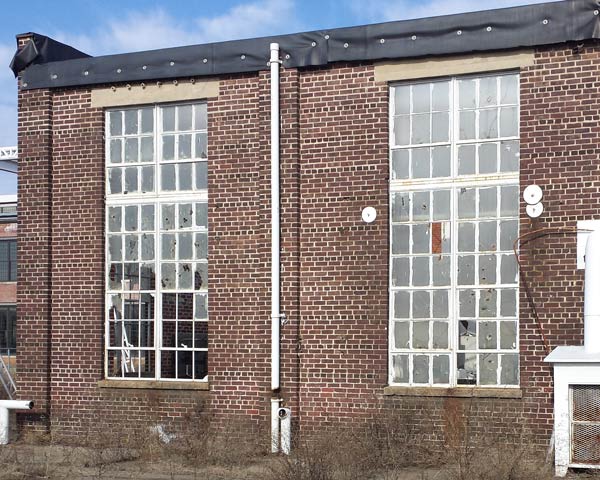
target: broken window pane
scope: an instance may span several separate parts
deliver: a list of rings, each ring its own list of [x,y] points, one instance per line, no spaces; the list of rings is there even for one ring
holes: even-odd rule
[[[458,175],[471,175],[476,173],[476,147],[473,145],[462,145],[458,147]]]
[[[430,178],[430,155],[429,148],[418,148],[411,150],[412,162],[412,178]]]
[[[409,286],[410,267],[408,258],[394,258],[392,261],[392,286]]]
[[[156,290],[156,280],[155,263],[145,263],[140,266],[140,290]],[[147,318],[154,318],[152,317],[144,317]]]
[[[113,168],[109,170],[109,194],[118,194],[122,192],[122,173],[121,168]]]
[[[497,327],[496,322],[479,322],[479,349],[497,349]]]
[[[487,285],[496,283],[496,270],[497,266],[496,261],[496,255],[480,255],[479,258],[479,284],[487,284]]]
[[[410,142],[409,138],[410,132],[410,117],[407,115],[402,115],[394,117],[394,133],[395,145],[399,145],[401,146],[408,145]]]
[[[449,345],[448,332],[448,322],[433,322],[433,335],[432,348],[437,349],[447,349]]]
[[[121,207],[109,207],[109,216],[108,220],[109,226],[109,232],[117,232],[121,230],[121,224],[122,220],[121,213]]]
[[[138,261],[138,235],[125,235],[125,261]]]
[[[500,323],[500,349],[516,349],[517,345],[516,343],[517,333],[516,322],[512,321],[504,321]]]
[[[488,221],[479,223],[479,251],[483,252],[486,251],[495,251],[497,248],[497,223],[494,221]]]
[[[207,166],[207,162],[200,162],[195,164],[196,178],[196,189],[199,190],[207,189],[208,187]]]
[[[506,317],[516,317],[516,291],[511,289],[505,289],[500,291],[501,299],[501,316]]]
[[[459,293],[459,309],[461,317],[475,317],[475,313],[476,293],[474,290],[461,290]]]
[[[412,127],[411,136],[411,143],[414,145],[426,143],[430,143],[431,139],[431,135],[430,126],[431,118],[430,114],[421,114],[417,115],[413,115],[411,118]]]
[[[406,225],[392,225],[392,254],[408,254],[409,252],[410,230],[410,226]]]
[[[394,150],[392,153],[392,179],[405,179],[409,178],[409,154],[408,150]]]
[[[393,293],[394,297],[394,318],[409,318],[410,314],[410,293],[406,291],[397,291]]]
[[[475,285],[475,256],[471,255],[459,255],[458,258],[458,266],[457,279],[458,285]]]
[[[394,344],[396,349],[410,348],[409,341],[409,322],[394,322]]]
[[[195,268],[194,277],[194,290],[203,290],[208,288],[208,265],[205,263],[197,263]]]
[[[479,307],[479,317],[492,317],[496,316],[496,290],[492,289],[486,289],[480,291]]]
[[[397,193],[392,196],[392,222],[404,222],[409,221],[410,203],[409,198],[409,194],[405,192],[401,193]]]
[[[138,171],[137,167],[129,167],[125,169],[125,184],[124,189],[125,193],[134,193],[138,191]]]
[[[176,257],[176,234],[161,234],[161,260],[174,260]]]
[[[425,384],[429,383],[429,356],[425,355],[413,355],[413,382],[417,384]]]
[[[392,357],[393,371],[393,381],[396,383],[409,383],[409,366],[408,355],[395,355]]]
[[[208,348],[208,322],[194,322],[194,348]]]
[[[415,192],[413,195],[413,221],[428,221],[430,218],[430,194],[427,190],[427,192]]]
[[[433,362],[432,366],[433,374],[433,384],[448,384],[449,380],[450,360],[448,355],[437,355],[433,357]]]
[[[412,259],[413,265],[412,282],[412,286],[428,286],[430,282],[429,257],[416,257]]]
[[[136,231],[138,227],[138,206],[125,206],[125,231]]]
[[[438,256],[432,258],[433,274],[433,286],[450,286],[450,278],[451,256]]]
[[[161,228],[164,230],[171,230],[175,228],[175,205],[171,204],[167,205],[161,205]]]
[[[111,263],[108,274],[109,286],[109,290],[121,290],[123,287],[122,283],[123,277],[123,271],[122,264],[118,263]]]
[[[433,318],[448,318],[449,311],[448,290],[433,290]]]
[[[458,384],[463,384],[472,385],[476,384],[477,380],[477,355],[470,353],[458,353],[457,356],[457,364]]]
[[[175,175],[176,175],[175,171],[176,165],[161,165],[161,187],[163,191],[176,191],[176,179]]]
[[[513,284],[517,282],[518,269],[516,259],[512,253],[507,255],[501,255],[501,284]]]
[[[162,319],[177,319],[176,305],[177,307],[176,298],[176,294],[174,293],[162,294]]]
[[[476,335],[476,322],[474,321],[461,320],[459,323],[459,350],[474,350],[477,348]]]
[[[486,217],[496,217],[497,213],[497,192],[495,186],[490,188],[483,188],[479,189],[479,218]]]
[[[175,289],[175,264],[169,263],[163,263],[161,266],[161,282],[162,288],[167,289]]]
[[[417,349],[425,349],[429,348],[429,322],[424,322],[413,322],[412,348]]]
[[[468,223],[462,222],[458,224],[458,252],[475,252],[475,223]]]
[[[414,291],[413,294],[413,318],[430,318],[430,292],[426,291]]]
[[[497,383],[498,363],[498,354],[483,354],[479,355],[479,362],[480,384],[483,385],[493,385]]]
[[[476,190],[473,188],[461,188],[458,192],[458,218],[474,218],[476,211]]]
[[[502,354],[501,357],[501,374],[500,383],[507,385],[517,385],[519,380],[518,359],[518,354]]]
[[[125,263],[124,266],[124,289],[134,291],[139,289],[139,263]]]

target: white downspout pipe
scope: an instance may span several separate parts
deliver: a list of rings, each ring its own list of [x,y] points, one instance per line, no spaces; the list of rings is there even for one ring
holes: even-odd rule
[[[9,417],[9,410],[29,410],[33,408],[35,402],[31,401],[5,400],[0,400],[0,445],[5,445],[9,443],[10,424]]]
[[[584,351],[587,353],[600,353],[600,231],[595,231],[589,234],[586,245],[585,256],[585,276],[584,299]]]
[[[280,323],[281,319],[280,304],[280,112],[279,89],[279,43],[270,43],[270,70],[271,124],[270,128],[271,138],[271,388],[273,395],[271,402],[271,438],[272,452],[277,453],[280,448],[280,428],[278,411],[280,404],[279,394],[280,384]]]

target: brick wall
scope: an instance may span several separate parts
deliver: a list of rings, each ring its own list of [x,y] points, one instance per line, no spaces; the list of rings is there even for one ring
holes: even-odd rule
[[[263,73],[221,77],[219,97],[208,101],[209,141],[209,274],[210,282],[209,365],[210,392],[100,388],[97,383],[103,378],[103,183],[103,111],[90,107],[90,89],[38,90],[19,93],[20,202],[19,221],[19,288],[20,396],[36,399],[38,415],[50,415],[55,433],[85,433],[86,425],[98,417],[123,425],[177,422],[204,409],[217,418],[233,415],[267,429],[270,404],[270,309],[269,74]],[[302,432],[312,433],[332,424],[354,426],[380,415],[399,414],[421,440],[442,443],[449,440],[458,417],[474,436],[512,434],[521,423],[539,445],[546,445],[552,428],[551,368],[542,363],[545,352],[525,294],[521,293],[521,399],[383,396],[387,380],[388,268],[388,85],[375,82],[372,65],[339,65],[316,69],[283,71],[281,80],[282,308],[289,321],[282,329],[282,394]],[[540,221],[529,221],[522,211],[521,232],[545,226],[574,227],[576,220],[598,217],[598,108],[599,48],[590,44],[578,55],[568,46],[537,51],[535,64],[521,73],[521,186],[536,182],[544,188],[546,212]],[[528,244],[523,253],[524,271],[537,301],[551,345],[582,343],[582,273],[575,270],[575,239],[569,234],[551,236]],[[361,210],[374,205],[379,216],[373,224],[362,223]]]

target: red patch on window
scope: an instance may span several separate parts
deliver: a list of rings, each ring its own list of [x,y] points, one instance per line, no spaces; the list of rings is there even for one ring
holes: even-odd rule
[[[442,222],[435,222],[431,224],[431,242],[432,242],[431,246],[433,254],[442,254]]]

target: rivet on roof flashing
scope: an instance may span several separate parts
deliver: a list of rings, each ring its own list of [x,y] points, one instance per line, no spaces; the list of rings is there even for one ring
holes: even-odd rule
[[[130,84],[127,84],[126,87],[128,90],[132,90],[130,89],[132,88]]]
[[[331,37],[327,34],[323,37],[327,40],[331,39],[329,38]]]
[[[145,89],[146,88],[146,84],[142,82],[140,85],[142,89]]]
[[[57,74],[52,74],[51,76],[51,80],[52,78],[53,80],[57,79]]]
[[[542,23],[545,25],[546,25],[550,22],[549,21],[548,19],[544,19]]]
[[[141,69],[146,70],[147,68],[147,66],[145,65],[141,67],[143,68]]]
[[[243,60],[247,59],[245,58],[247,57],[243,54],[239,57]]]
[[[111,89],[114,93],[117,89],[116,86],[112,85],[114,86],[111,86]]]
[[[121,73],[122,71],[121,67],[120,69],[119,67],[116,71],[117,73]]]
[[[174,66],[175,64],[174,60],[173,62],[172,60],[170,63],[170,66]]]
[[[24,82],[23,85],[23,87],[27,87],[28,85],[28,83]]]
[[[86,77],[87,75],[88,77],[89,73],[88,71],[84,71],[83,73]]]
[[[157,87],[161,87],[162,86],[162,82],[158,81],[156,83]]]
[[[178,81],[176,80],[177,79],[173,80],[173,85],[177,86],[178,85]]]
[[[207,63],[208,61],[207,57],[206,59],[205,57],[203,60],[203,63]]]
[[[318,44],[317,43],[313,41],[311,44],[313,48],[314,47]]]
[[[486,29],[487,32],[491,32],[492,31],[492,27],[490,26],[489,25]]]
[[[191,84],[195,84],[196,83],[196,79],[195,78],[191,78],[190,81]]]
[[[417,38],[417,36],[416,35],[412,35],[411,40],[415,41]]]
[[[457,35],[462,35],[462,30],[458,30],[457,33]]]
[[[383,38],[382,37],[379,41],[380,44],[384,44],[385,43],[385,39]]]
[[[344,48],[348,48],[349,46],[349,44],[348,43],[344,43]]]
[[[598,16],[600,12],[599,10],[594,10],[594,15]]]
[[[285,57],[286,60],[290,59],[290,55],[288,54],[286,54]]]

